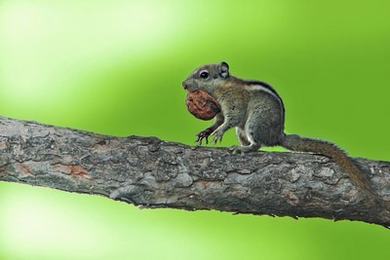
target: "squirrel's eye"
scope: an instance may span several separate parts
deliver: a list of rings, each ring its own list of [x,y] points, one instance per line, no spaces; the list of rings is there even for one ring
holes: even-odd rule
[[[200,77],[205,79],[208,78],[209,74],[207,71],[201,71],[199,75],[200,75]]]

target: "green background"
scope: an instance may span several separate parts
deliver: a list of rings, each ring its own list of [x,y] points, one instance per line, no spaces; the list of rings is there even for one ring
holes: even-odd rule
[[[286,128],[287,132],[334,141],[354,156],[380,160],[390,160],[389,83],[390,34],[389,1],[312,1],[308,0],[222,1],[137,1],[113,0],[97,1],[61,0],[2,0],[0,4],[0,115],[120,136],[131,135],[156,136],[166,140],[193,144],[195,134],[211,123],[197,120],[186,111],[184,103],[185,95],[180,83],[198,65],[226,60],[230,65],[232,73],[243,78],[263,80],[272,84],[283,98],[287,109]],[[101,259],[109,257],[126,259],[390,259],[390,232],[381,227],[358,222],[309,219],[274,218],[266,216],[233,215],[214,211],[144,210],[100,197],[74,194],[17,184],[0,183],[0,259]],[[237,144],[234,134],[231,130],[224,139],[223,146]]]

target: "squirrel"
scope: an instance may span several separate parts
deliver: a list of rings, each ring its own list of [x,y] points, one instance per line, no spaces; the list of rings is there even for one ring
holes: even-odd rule
[[[197,142],[201,145],[203,139],[207,139],[210,135],[214,137],[214,143],[220,142],[225,132],[231,128],[235,127],[237,136],[241,145],[233,148],[233,153],[244,153],[257,151],[262,146],[281,146],[293,151],[306,152],[310,152],[323,155],[332,159],[348,174],[350,178],[360,189],[377,198],[376,194],[371,187],[367,179],[365,174],[342,149],[330,142],[298,136],[284,133],[285,115],[285,108],[282,99],[278,94],[269,84],[259,81],[251,81],[240,79],[229,74],[229,66],[225,61],[218,64],[210,64],[202,66],[194,71],[182,84],[185,89],[190,92],[198,90],[207,92],[211,96],[219,103],[221,110],[215,117],[215,124],[198,134]]]

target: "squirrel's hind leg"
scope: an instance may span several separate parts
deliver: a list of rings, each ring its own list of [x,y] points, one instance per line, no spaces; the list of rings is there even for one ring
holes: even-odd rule
[[[254,152],[258,150],[261,146],[261,144],[256,142],[252,136],[248,135],[248,133],[242,129],[238,127],[237,126],[236,131],[237,135],[239,140],[241,144],[241,146],[235,147],[231,150],[233,150],[233,154],[239,154],[243,153]]]
[[[249,140],[246,135],[245,130],[239,127],[236,127],[236,134],[239,141],[242,147],[243,146],[247,146],[251,144]]]
[[[253,143],[252,144],[245,146],[238,146],[233,148],[232,150],[233,154],[242,154],[252,152],[256,152],[261,146],[261,144],[257,144]]]

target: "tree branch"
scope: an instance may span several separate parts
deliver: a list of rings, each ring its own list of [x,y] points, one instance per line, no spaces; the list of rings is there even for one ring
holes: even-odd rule
[[[297,217],[319,217],[336,220],[345,219],[356,220],[390,226],[390,207],[376,205],[364,197],[340,168],[327,158],[322,156],[302,153],[252,153],[244,156],[231,154],[228,149],[204,148],[192,148],[186,145],[162,141],[156,138],[131,136],[125,138],[105,136],[86,132],[44,125],[32,122],[14,120],[0,117],[0,181],[8,181],[48,187],[66,191],[101,195],[133,204],[151,208],[160,207],[177,208],[190,210],[209,209],[239,213],[264,214]],[[366,171],[374,189],[386,201],[390,201],[390,163],[357,159],[358,164]]]

